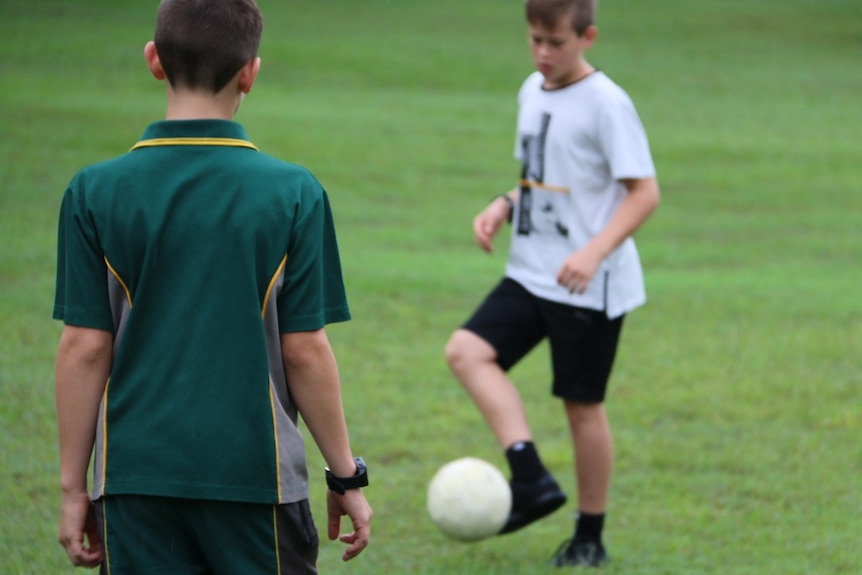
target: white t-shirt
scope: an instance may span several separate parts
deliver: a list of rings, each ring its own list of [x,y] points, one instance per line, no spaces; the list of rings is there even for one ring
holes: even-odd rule
[[[628,192],[619,179],[653,177],[655,170],[644,128],[628,95],[602,72],[598,71],[571,85],[551,91],[542,90],[543,76],[537,72],[528,77],[519,91],[519,108],[515,156],[523,165],[521,196],[513,216],[511,248],[505,274],[520,283],[537,297],[570,305],[605,311],[611,319],[644,304],[646,297],[640,260],[633,238],[628,238],[606,258],[583,294],[572,294],[557,283],[556,278],[566,257],[584,246],[608,224]]]

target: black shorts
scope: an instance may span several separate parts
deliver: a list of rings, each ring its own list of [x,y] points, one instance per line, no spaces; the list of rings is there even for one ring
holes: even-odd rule
[[[121,575],[159,573],[178,575],[259,575],[316,574],[319,539],[311,514],[308,500],[278,505],[131,495],[109,495],[96,500],[96,517],[105,557],[101,567],[101,575]]]
[[[550,345],[553,373],[552,391],[555,396],[576,402],[593,403],[603,402],[616,352],[624,316],[609,320],[604,311],[581,308],[537,298],[511,278],[504,278],[488,296],[463,327],[484,339],[497,351],[497,363],[507,372],[547,336]]]

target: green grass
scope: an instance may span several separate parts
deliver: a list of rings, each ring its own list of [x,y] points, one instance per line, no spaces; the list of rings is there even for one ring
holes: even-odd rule
[[[862,178],[860,174],[862,6],[854,0],[683,1],[603,0],[600,11],[600,39],[590,58],[630,92],[648,129],[663,191],[663,206],[638,236],[651,302],[628,319],[607,405],[615,428],[617,464],[606,534],[614,562],[604,572],[634,574],[810,575],[862,573],[862,399],[862,291]],[[430,523],[424,510],[426,481],[444,461],[469,454],[504,465],[493,438],[443,363],[444,341],[499,277],[505,260],[505,237],[490,258],[473,246],[469,220],[496,193],[510,187],[518,171],[512,156],[516,88],[531,69],[519,2],[493,0],[260,2],[266,17],[262,73],[238,118],[262,149],[313,169],[332,196],[354,321],[329,329],[339,360],[355,452],[367,458],[373,483],[367,494],[376,512],[372,545],[357,561],[342,566],[337,542],[321,546],[322,573],[532,574],[571,528],[571,512],[560,513],[520,533],[471,545],[448,542]],[[57,208],[65,185],[79,167],[125,151],[163,111],[163,89],[148,76],[141,53],[152,32],[156,2],[5,0],[0,5],[0,314],[0,574],[53,574],[73,571],[55,540],[58,497],[52,361],[60,326],[51,320]],[[561,406],[550,399],[547,351],[542,347],[515,369],[543,456],[572,493],[571,457]],[[322,461],[310,442],[315,513],[323,519]]]

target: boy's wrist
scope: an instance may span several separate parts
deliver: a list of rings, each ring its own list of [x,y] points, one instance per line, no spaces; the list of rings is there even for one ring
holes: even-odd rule
[[[61,493],[66,496],[74,496],[82,494],[87,494],[89,493],[86,481],[82,483],[78,481],[72,482],[68,482],[62,479],[61,480]]]
[[[343,495],[347,490],[356,489],[367,486],[368,482],[367,467],[364,461],[360,456],[354,459],[356,469],[352,475],[342,476],[338,476],[332,472],[329,468],[325,468],[325,478],[329,489]]]
[[[494,197],[495,202],[501,199],[505,201],[508,211],[508,215],[507,220],[510,224],[513,218],[515,203],[513,199],[507,194],[500,194]]]

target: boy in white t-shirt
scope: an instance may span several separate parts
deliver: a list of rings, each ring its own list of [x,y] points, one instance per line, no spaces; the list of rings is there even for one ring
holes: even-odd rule
[[[512,473],[513,509],[502,534],[518,530],[564,506],[567,497],[542,463],[534,445],[521,397],[505,373],[546,337],[550,340],[553,370],[553,394],[562,399],[573,439],[578,512],[573,536],[562,545],[551,561],[558,566],[598,566],[609,559],[601,538],[613,464],[612,436],[603,403],[625,313],[645,303],[644,282],[638,254],[632,236],[659,204],[659,189],[646,135],[629,95],[583,58],[598,36],[594,22],[595,0],[525,0],[531,51],[538,71],[529,76],[520,89],[515,157],[523,163],[522,177],[517,188],[494,199],[472,222],[477,243],[486,251],[492,251],[492,239],[506,220],[512,223],[510,254],[504,278],[465,324],[452,335],[446,347],[446,358],[453,372],[471,396],[504,449]]]

